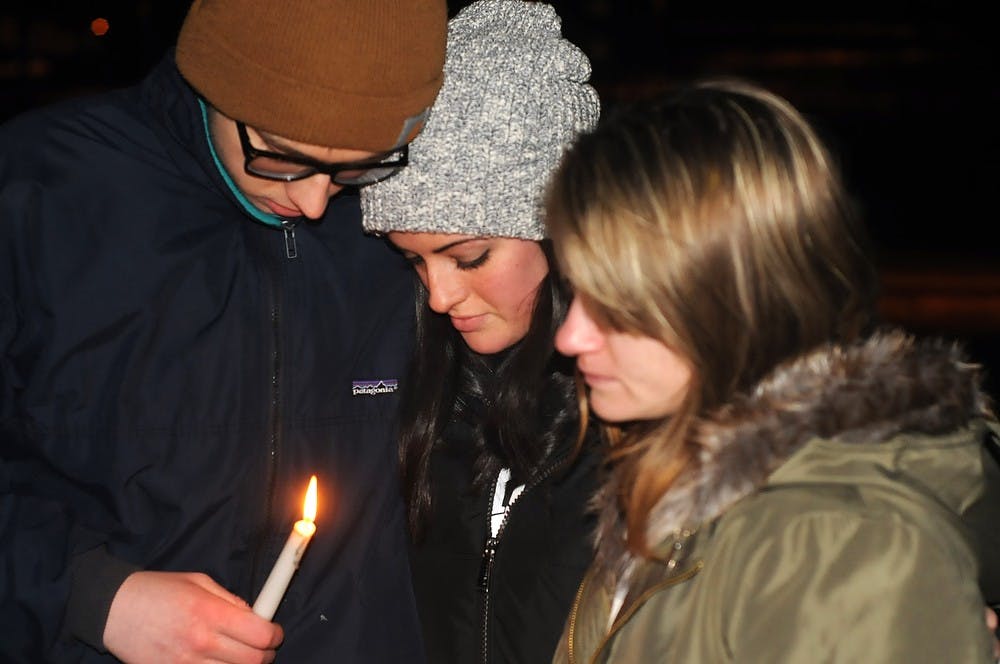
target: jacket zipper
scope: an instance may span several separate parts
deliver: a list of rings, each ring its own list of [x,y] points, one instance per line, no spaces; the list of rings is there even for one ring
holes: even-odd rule
[[[498,528],[495,536],[488,537],[485,543],[478,581],[479,587],[483,590],[484,596],[481,629],[481,652],[483,664],[489,664],[488,638],[489,629],[490,595],[493,570],[495,566],[497,551],[501,537],[516,503],[520,501],[523,496],[550,476],[554,470],[561,467],[566,457],[562,457],[550,465],[531,482],[527,484],[517,497],[508,505],[508,509]],[[499,478],[499,472],[494,480],[489,495],[491,500],[496,490]],[[488,504],[487,513],[488,519],[493,506]]]
[[[567,652],[569,664],[576,664],[575,649],[575,633],[579,608],[591,575],[587,574],[581,582],[573,602],[568,620],[567,629]]]
[[[281,221],[284,237],[286,258],[290,259],[294,259],[298,257],[295,233],[296,222],[284,219]]]
[[[481,651],[483,664],[488,664],[488,635],[490,600],[490,588],[497,547],[514,503],[512,503],[500,524],[496,534],[488,537],[484,549],[478,580],[478,584],[484,595],[481,630]],[[492,497],[497,490],[499,479],[499,470],[497,476],[493,481],[491,490],[488,494],[488,501],[486,513],[487,517],[487,528],[489,533],[489,521],[492,510]]]
[[[273,517],[276,490],[278,458],[282,443],[281,425],[282,409],[282,397],[280,385],[282,358],[280,344],[281,336],[280,332],[282,311],[280,289],[281,272],[280,265],[275,262],[270,271],[271,279],[269,286],[271,341],[270,408],[270,434],[269,439],[265,502],[265,524],[270,523]],[[294,233],[295,222],[282,220],[286,258],[293,258],[297,256]],[[251,586],[256,589],[260,580],[258,574],[262,555],[267,548],[266,540],[254,550],[252,570]]]

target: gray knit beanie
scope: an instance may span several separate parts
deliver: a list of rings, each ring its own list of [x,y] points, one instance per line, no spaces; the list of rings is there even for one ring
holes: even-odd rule
[[[546,237],[542,214],[542,198],[546,184],[564,152],[578,134],[595,126],[600,111],[597,93],[587,82],[591,65],[582,51],[561,36],[559,17],[551,5],[520,0],[476,0],[449,22],[444,82],[424,130],[410,145],[409,165],[396,176],[361,189],[364,229],[371,232],[408,231],[538,239]]]

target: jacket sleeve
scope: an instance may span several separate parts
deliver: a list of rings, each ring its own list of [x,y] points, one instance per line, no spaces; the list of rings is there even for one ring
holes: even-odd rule
[[[137,567],[110,556],[101,545],[75,555],[73,550],[92,538],[88,536],[75,537],[76,533],[61,506],[39,498],[19,495],[16,482],[11,480],[8,461],[3,459],[3,494],[0,498],[0,571],[0,660],[16,662],[52,661],[66,647],[77,648],[65,642],[77,639],[103,652],[103,632],[111,602],[121,584]]]
[[[102,547],[98,547],[73,557],[70,562],[71,578],[65,621],[65,631],[70,635],[77,638],[98,650],[104,651],[103,635],[111,604],[118,589],[128,576],[140,568],[112,556]]]
[[[4,183],[4,161],[0,154],[0,661],[11,662],[68,661],[67,651],[79,648],[73,636],[100,649],[108,608],[120,584],[135,568],[104,553],[101,537],[81,527],[75,517],[73,501],[61,494],[59,473],[48,463],[37,447],[38,431],[25,398],[34,354],[42,352],[25,339],[20,293],[30,280],[24,265],[28,248],[17,228],[31,223],[31,216],[38,207],[33,187],[25,183]]]
[[[21,246],[17,230],[29,213],[23,204],[32,200],[28,187],[12,185],[5,181],[7,163],[0,154],[0,660],[17,662],[47,661],[47,645],[56,641],[68,587],[68,571],[65,565],[70,528],[66,512],[54,503],[35,495],[32,486],[39,472],[26,436],[27,422],[20,399],[25,390],[24,374],[26,370],[16,350],[22,325],[16,290],[23,281]],[[8,134],[0,130],[0,139],[8,139]]]
[[[879,513],[813,512],[797,517],[778,529],[764,525],[773,535],[756,539],[752,548],[741,555],[748,561],[733,578],[740,579],[724,631],[735,662],[789,662],[819,661],[840,663],[927,662],[991,662],[992,642],[984,620],[984,605],[976,581],[974,555],[945,520],[928,515],[928,524],[914,524]]]

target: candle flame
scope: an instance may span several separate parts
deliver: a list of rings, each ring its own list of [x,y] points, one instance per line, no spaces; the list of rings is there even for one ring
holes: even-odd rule
[[[317,479],[314,474],[310,480],[303,507],[303,519],[311,522],[315,521],[317,509]]]

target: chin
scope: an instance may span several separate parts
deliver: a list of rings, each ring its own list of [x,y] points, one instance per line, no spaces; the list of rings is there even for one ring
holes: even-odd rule
[[[617,424],[633,421],[637,419],[634,415],[624,414],[620,411],[615,409],[603,409],[591,404],[591,411],[603,421],[608,423]]]
[[[617,424],[654,418],[650,414],[637,407],[633,400],[628,400],[611,397],[602,399],[600,395],[595,395],[592,390],[588,398],[591,411],[602,420],[609,423]]]
[[[463,334],[463,338],[467,346],[473,351],[481,355],[490,355],[499,353],[511,347],[515,342],[505,339],[489,338],[477,337],[477,335],[471,334],[467,336]]]
[[[603,403],[592,398],[589,401],[591,410],[602,420],[609,423],[618,424],[633,422],[658,420],[668,417],[673,414],[674,410],[654,405],[644,407],[631,401],[624,404],[615,404]]]

